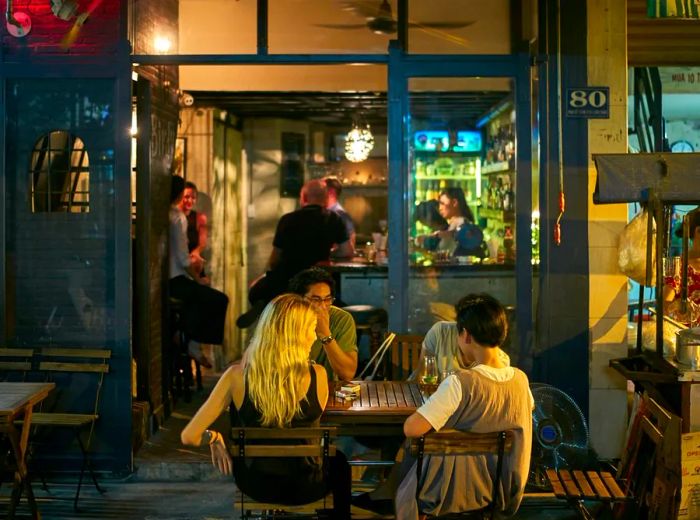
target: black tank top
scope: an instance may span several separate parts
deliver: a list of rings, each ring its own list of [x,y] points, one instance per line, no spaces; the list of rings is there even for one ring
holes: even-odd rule
[[[187,222],[187,229],[188,251],[190,252],[194,250],[199,244],[199,233],[197,227],[197,212],[193,210],[186,216]]]
[[[309,365],[310,383],[307,393],[301,402],[301,408],[297,415],[293,418],[289,427],[303,427],[310,426],[316,423],[320,417],[323,411],[318,400],[316,377],[316,373],[312,365]],[[247,385],[246,386],[244,396],[240,409],[236,410],[232,407],[232,417],[231,424],[236,426],[251,427],[258,427],[261,425],[262,415],[260,411],[256,409],[248,394]]]

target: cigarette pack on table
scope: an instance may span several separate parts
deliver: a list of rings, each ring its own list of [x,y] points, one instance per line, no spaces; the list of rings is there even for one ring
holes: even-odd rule
[[[345,392],[341,390],[337,390],[335,393],[336,397],[340,399],[346,400],[350,400],[355,399],[358,395],[353,393],[347,392]]]
[[[360,385],[356,383],[346,383],[341,386],[340,391],[345,392],[351,393],[359,395],[360,391]]]

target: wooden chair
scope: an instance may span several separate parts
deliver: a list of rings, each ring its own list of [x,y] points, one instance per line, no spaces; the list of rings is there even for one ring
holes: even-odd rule
[[[296,428],[249,428],[233,427],[231,431],[231,453],[234,458],[253,457],[280,458],[305,458],[312,457],[321,459],[324,469],[328,467],[330,457],[336,455],[336,447],[333,440],[337,437],[336,427],[318,427]],[[292,514],[283,512],[279,509],[268,509],[257,512],[245,509],[245,495],[241,492],[240,506],[241,510],[241,519],[247,519],[266,520],[280,517],[297,519],[304,518],[329,518],[333,516],[323,516],[327,513],[324,496],[324,508],[322,512]],[[269,482],[269,486],[274,486],[275,482]]]
[[[27,373],[32,370],[33,349],[29,348],[0,348],[0,367],[1,381],[15,381],[22,382],[26,380]]]
[[[103,349],[63,348],[40,348],[39,353],[41,359],[38,369],[46,375],[46,380],[56,382],[58,398],[54,408],[62,408],[61,393],[67,389],[57,379],[58,374],[69,374],[73,375],[86,374],[94,377],[95,383],[92,401],[81,400],[81,409],[75,411],[60,409],[53,411],[47,411],[43,410],[33,414],[31,426],[39,428],[44,427],[70,428],[73,432],[81,451],[83,460],[78,483],[74,500],[74,508],[77,509],[78,502],[83,479],[86,468],[89,472],[96,489],[102,494],[105,490],[99,486],[89,458],[89,452],[96,422],[99,417],[99,405],[101,391],[105,375],[109,372],[109,361],[112,351]],[[81,433],[85,428],[89,428],[86,443],[82,440]]]
[[[391,363],[390,380],[406,380],[415,370],[419,368],[420,355],[424,336],[418,335],[396,335],[391,346]]]
[[[411,454],[417,457],[417,475],[416,498],[420,506],[421,481],[423,460],[425,455],[449,456],[465,456],[481,454],[491,454],[496,455],[496,473],[492,476],[492,491],[490,504],[482,510],[463,513],[470,516],[477,514],[490,517],[498,506],[499,488],[502,476],[503,457],[512,450],[514,434],[513,430],[508,430],[490,433],[476,433],[447,429],[430,433],[411,441]]]

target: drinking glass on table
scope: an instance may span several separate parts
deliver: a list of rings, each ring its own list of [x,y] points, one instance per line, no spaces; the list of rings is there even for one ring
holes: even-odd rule
[[[430,393],[434,392],[437,387],[438,381],[438,373],[435,355],[425,355],[424,360],[424,369],[421,378],[421,387],[425,392]]]

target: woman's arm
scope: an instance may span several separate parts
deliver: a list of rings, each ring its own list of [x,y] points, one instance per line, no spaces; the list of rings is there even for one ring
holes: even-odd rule
[[[240,366],[234,365],[224,372],[209,397],[182,431],[181,440],[184,445],[199,446],[207,443],[210,447],[212,458],[212,463],[223,474],[230,475],[232,471],[231,459],[228,453],[222,434],[218,432],[207,429],[230,404],[232,393],[236,384],[234,372],[240,370]]]

